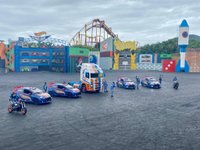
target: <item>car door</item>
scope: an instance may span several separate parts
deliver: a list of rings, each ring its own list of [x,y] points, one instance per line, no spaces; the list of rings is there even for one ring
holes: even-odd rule
[[[144,81],[144,85],[147,86],[148,86],[148,79],[145,79]]]
[[[57,85],[56,93],[60,95],[61,96],[65,96],[65,87],[62,85]]]
[[[31,97],[32,93],[30,90],[26,89],[24,89],[22,93],[21,92],[20,96],[22,99],[23,100],[26,102],[32,102],[32,101]]]

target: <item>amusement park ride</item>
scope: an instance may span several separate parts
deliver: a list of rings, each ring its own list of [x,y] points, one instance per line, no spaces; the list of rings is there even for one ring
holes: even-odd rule
[[[74,37],[70,40],[69,44],[70,46],[77,45],[91,46],[93,47],[97,45],[99,43],[110,37],[117,38],[118,40],[118,35],[114,34],[111,28],[106,25],[104,20],[96,19],[94,19],[94,20],[86,24],[85,25],[81,30],[76,33]]]

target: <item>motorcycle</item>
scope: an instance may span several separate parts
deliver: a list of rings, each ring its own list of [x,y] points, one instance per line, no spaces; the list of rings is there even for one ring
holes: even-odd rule
[[[11,103],[8,107],[8,112],[11,113],[14,111],[20,112],[24,115],[26,115],[27,111],[27,109],[25,105],[25,102],[21,101],[23,100],[19,100],[16,102],[11,102]]]
[[[174,81],[173,88],[177,90],[179,87],[179,82],[178,81]]]

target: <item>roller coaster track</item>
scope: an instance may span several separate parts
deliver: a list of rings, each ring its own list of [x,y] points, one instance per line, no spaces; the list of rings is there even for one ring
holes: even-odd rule
[[[70,46],[77,45],[91,46],[93,47],[97,45],[97,44],[110,37],[117,38],[118,40],[118,38],[117,34],[114,34],[111,28],[106,25],[105,22],[105,21],[98,19],[94,19],[94,20],[86,24],[85,25],[82,29],[77,32],[74,37],[70,40],[69,44]]]

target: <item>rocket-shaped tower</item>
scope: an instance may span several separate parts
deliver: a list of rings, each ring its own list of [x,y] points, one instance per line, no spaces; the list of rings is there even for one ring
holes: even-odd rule
[[[189,26],[186,20],[183,20],[179,27],[179,31],[178,44],[180,51],[180,59],[177,64],[176,68],[176,72],[189,72],[189,66],[186,60],[185,59],[186,53],[186,49],[188,45],[189,41]]]

